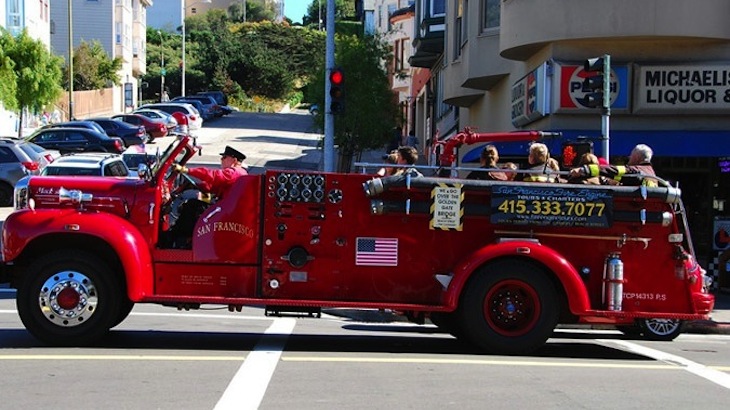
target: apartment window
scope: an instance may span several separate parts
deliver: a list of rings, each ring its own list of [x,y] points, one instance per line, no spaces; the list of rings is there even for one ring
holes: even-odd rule
[[[23,3],[19,0],[6,0],[6,28],[12,35],[16,36],[20,34],[22,30],[23,26]]]
[[[122,44],[122,23],[120,22],[116,22],[115,25],[115,44],[120,45]]]
[[[440,16],[444,16],[445,14],[445,6],[446,0],[431,0],[430,3],[430,16],[433,17]]]
[[[499,27],[500,23],[500,0],[481,0],[481,32],[487,29]]]
[[[405,59],[406,61],[405,53],[405,49],[408,43],[408,39],[395,40],[394,61],[394,70],[396,74],[404,69]]]
[[[463,42],[464,36],[463,27],[464,21],[463,17],[464,5],[464,0],[457,0],[455,5],[456,9],[454,15],[454,28],[453,59],[456,60],[460,57],[461,53],[461,49]]]
[[[390,19],[390,18],[396,10],[396,5],[394,4],[390,4],[387,6],[388,14],[387,13],[388,21],[388,31],[391,31],[392,29],[392,25]]]

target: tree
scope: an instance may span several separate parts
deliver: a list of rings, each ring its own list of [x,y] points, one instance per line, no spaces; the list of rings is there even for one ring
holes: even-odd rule
[[[313,0],[307,8],[307,14],[302,18],[303,26],[314,26],[311,28],[318,28],[320,16],[322,20],[322,27],[325,27],[326,23],[326,8],[327,0]],[[355,2],[351,0],[335,0],[335,20],[350,20],[355,18]]]
[[[14,71],[15,64],[12,59],[8,56],[7,51],[11,47],[15,40],[13,36],[8,32],[4,28],[0,27],[0,102],[5,108],[12,109],[17,108],[17,98],[16,100],[17,86]]]
[[[343,84],[345,112],[335,116],[334,143],[339,146],[341,160],[339,169],[342,173],[349,171],[352,157],[364,150],[382,148],[391,137],[399,115],[398,107],[385,70],[382,62],[392,58],[388,44],[377,36],[368,36],[363,38],[356,36],[346,36],[337,34],[336,39],[336,66],[341,67],[344,74]],[[325,108],[324,100],[325,78],[323,63],[312,87],[314,95],[310,95],[311,100]],[[316,115],[316,122],[323,129],[325,109]]]
[[[7,57],[15,63],[13,69],[17,86],[15,95],[20,111],[20,121],[22,124],[25,107],[39,112],[43,107],[56,101],[62,93],[61,82],[63,58],[52,54],[41,41],[31,38],[25,29],[21,33],[7,48],[3,47]],[[18,138],[22,137],[22,129],[18,129]]]
[[[122,66],[122,59],[120,56],[111,60],[99,41],[95,40],[90,43],[83,41],[80,44],[74,51],[74,90],[96,90],[106,88],[110,82],[115,85],[119,85],[121,80],[118,73]],[[66,79],[68,78],[67,72],[68,68],[64,66],[64,75]],[[65,86],[68,88],[67,80]]]

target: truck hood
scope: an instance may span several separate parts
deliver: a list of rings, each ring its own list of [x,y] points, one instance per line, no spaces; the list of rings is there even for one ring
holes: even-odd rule
[[[82,208],[88,211],[98,210],[126,216],[133,207],[138,190],[147,182],[137,178],[109,177],[77,177],[35,176],[27,179],[27,198],[33,199],[34,207],[38,209],[47,208]],[[76,190],[88,200],[78,204],[71,201],[61,202],[60,197],[61,193],[68,193]]]

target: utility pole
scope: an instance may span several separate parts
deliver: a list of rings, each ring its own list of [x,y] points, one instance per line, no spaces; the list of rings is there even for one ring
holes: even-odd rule
[[[326,58],[325,81],[325,95],[324,114],[324,172],[334,172],[334,117],[331,111],[331,85],[329,79],[330,73],[334,67],[335,59],[335,40],[334,42],[335,28],[334,19],[335,13],[335,0],[327,0],[326,27]]]
[[[74,116],[73,107],[74,109],[74,99],[73,94],[74,90],[73,81],[74,76],[73,65],[73,27],[72,0],[68,0],[68,68],[69,95],[68,120],[73,120]]]

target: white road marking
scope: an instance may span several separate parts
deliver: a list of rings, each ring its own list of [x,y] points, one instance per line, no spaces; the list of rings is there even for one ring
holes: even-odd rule
[[[248,356],[231,381],[215,407],[216,410],[240,409],[257,409],[263,399],[271,378],[278,363],[288,337],[292,332],[296,323],[294,318],[275,319],[273,324],[267,329],[264,335]]]
[[[642,346],[634,343],[622,340],[618,340],[598,339],[597,342],[609,345],[617,345],[623,350],[641,355],[682,368],[689,372],[728,389],[730,389],[730,374],[721,372],[679,356]]]

